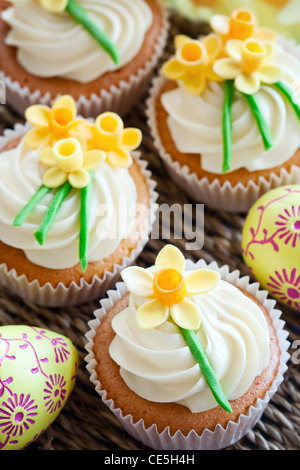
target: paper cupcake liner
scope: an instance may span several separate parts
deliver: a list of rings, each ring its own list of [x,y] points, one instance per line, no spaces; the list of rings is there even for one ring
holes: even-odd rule
[[[155,190],[156,182],[151,179],[151,173],[147,168],[148,163],[140,158],[140,152],[133,152],[132,155],[139,165],[141,172],[147,183],[149,194],[149,199],[148,220],[145,220],[145,227],[135,248],[128,257],[125,257],[120,265],[115,265],[112,271],[106,271],[103,277],[94,276],[93,280],[89,283],[82,279],[79,284],[73,282],[67,287],[61,282],[55,289],[49,282],[41,287],[37,280],[29,282],[25,275],[18,275],[14,269],[9,270],[5,264],[0,264],[0,286],[4,287],[24,299],[33,303],[49,307],[56,307],[71,306],[91,301],[102,297],[110,286],[114,285],[120,277],[121,270],[133,263],[142,251],[145,245],[148,241],[150,232],[155,221],[156,212],[158,206],[156,202],[158,194]],[[23,135],[29,126],[25,125],[17,124],[13,130],[6,130],[0,138],[0,149],[4,147],[8,142]]]
[[[90,329],[86,334],[87,341],[85,348],[88,353],[85,359],[91,380],[102,400],[120,421],[127,432],[147,446],[157,450],[218,450],[230,446],[240,439],[257,423],[270,400],[283,380],[283,375],[287,368],[289,342],[287,340],[288,332],[283,329],[285,322],[280,319],[281,312],[275,308],[275,300],[268,299],[268,292],[260,289],[260,284],[256,283],[250,283],[248,275],[241,278],[238,270],[230,272],[227,265],[220,268],[215,261],[207,265],[203,259],[195,263],[187,259],[187,269],[211,269],[220,273],[221,278],[246,291],[252,295],[266,308],[270,315],[277,334],[281,353],[279,366],[277,374],[269,390],[263,399],[258,398],[254,405],[250,407],[247,413],[240,416],[237,422],[230,421],[225,429],[221,425],[217,425],[214,431],[205,430],[200,436],[193,430],[185,437],[180,430],[171,436],[168,426],[160,434],[155,423],[147,429],[142,418],[135,423],[131,415],[124,416],[121,409],[114,407],[113,399],[108,399],[106,391],[102,389],[95,370],[96,362],[93,350],[93,343],[96,332],[104,316],[113,306],[119,300],[128,292],[124,282],[117,283],[116,290],[108,290],[108,298],[101,300],[101,307],[94,312],[95,319],[89,322]]]
[[[272,172],[268,180],[264,177],[260,177],[258,183],[250,180],[246,185],[239,183],[234,186],[228,181],[221,185],[217,178],[210,183],[206,177],[199,179],[195,173],[191,173],[190,169],[186,165],[182,166],[179,162],[173,160],[170,154],[166,152],[162,143],[157,129],[155,111],[155,104],[161,88],[166,80],[164,77],[160,76],[153,79],[146,105],[146,112],[148,125],[156,148],[163,161],[165,166],[173,181],[184,190],[195,201],[202,203],[213,209],[222,210],[227,212],[242,213],[248,212],[252,205],[265,193],[274,188],[285,185],[298,184],[300,181],[300,167],[293,165],[290,173],[283,167],[278,175]]]
[[[78,113],[84,117],[96,117],[103,112],[110,111],[118,114],[124,116],[138,100],[145,90],[151,78],[154,69],[165,47],[168,38],[169,24],[168,13],[159,0],[161,7],[163,17],[161,33],[157,38],[152,57],[135,74],[131,75],[129,81],[120,81],[118,86],[112,85],[109,90],[96,90],[88,98],[82,94],[76,101]],[[0,71],[0,79],[4,82],[6,89],[6,102],[14,111],[23,116],[27,107],[36,104],[51,106],[55,100],[59,95],[53,97],[49,91],[44,94],[38,89],[31,92],[28,86],[22,87],[18,82],[13,80],[2,71]]]

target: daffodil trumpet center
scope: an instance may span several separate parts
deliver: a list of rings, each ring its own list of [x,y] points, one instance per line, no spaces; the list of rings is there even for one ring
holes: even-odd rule
[[[71,109],[67,108],[57,108],[52,110],[50,118],[50,128],[54,133],[58,135],[62,135],[66,133],[73,121],[74,117],[72,112]]]
[[[122,120],[119,115],[111,112],[107,112],[98,116],[95,121],[94,136],[94,140],[99,147],[105,151],[109,151],[115,148],[121,144],[124,125]]]
[[[165,268],[167,269],[162,269],[156,272],[154,276],[153,287],[154,296],[162,303],[169,306],[179,303],[185,298],[187,292],[184,277],[178,270],[171,268]]]
[[[84,161],[84,157],[82,149],[80,143],[76,139],[72,138],[67,138],[59,141],[54,145],[53,150],[53,154],[56,161],[60,169],[64,171],[69,173],[74,172],[78,170],[82,167]]]
[[[256,40],[250,39],[243,44],[242,50],[242,54],[241,69],[245,74],[251,74],[259,69],[266,55],[266,49],[264,45],[260,42]]]
[[[203,69],[204,69],[208,62],[208,55],[204,46],[198,41],[188,41],[181,46],[178,50],[176,54],[176,58],[181,64],[184,70],[190,74],[197,74]]]
[[[244,40],[252,36],[255,26],[255,17],[249,10],[236,10],[231,14],[229,26],[229,37],[233,39],[239,39]]]

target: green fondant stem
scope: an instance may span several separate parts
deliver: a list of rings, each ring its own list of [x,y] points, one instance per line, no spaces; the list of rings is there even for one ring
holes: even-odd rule
[[[255,97],[254,95],[243,94],[250,107],[252,113],[257,123],[259,130],[261,134],[265,150],[269,150],[272,147],[273,143],[273,138],[271,132],[271,131],[265,119],[260,110]]]
[[[293,93],[289,86],[284,83],[284,82],[281,81],[274,84],[283,94],[287,99],[293,108],[295,112],[299,119],[300,119],[300,107],[295,101],[293,98]]]
[[[86,270],[88,262],[88,257],[89,235],[89,216],[90,204],[93,187],[93,174],[91,174],[91,180],[89,184],[85,187],[81,189],[81,200],[80,223],[79,248],[79,258],[80,262],[83,272]]]
[[[188,330],[181,328],[179,328],[183,336],[185,341],[189,348],[192,354],[199,365],[202,372],[218,404],[224,409],[230,413],[232,413],[232,409],[222,389],[213,369],[207,356],[198,338],[193,330]]]
[[[224,91],[223,114],[222,118],[223,130],[223,167],[222,171],[224,173],[230,169],[230,165],[232,156],[232,123],[231,108],[234,96],[234,86],[232,80],[228,80],[224,82]]]
[[[100,29],[94,22],[88,13],[74,0],[68,0],[66,11],[72,16],[74,20],[81,24],[89,33],[101,46],[111,57],[116,64],[119,64],[119,52],[115,45],[112,42],[105,32]]]
[[[31,198],[29,201],[18,214],[14,220],[13,222],[13,226],[21,226],[25,221],[29,214],[35,209],[37,205],[44,197],[50,190],[51,189],[47,187],[43,185],[42,185]]]
[[[57,189],[50,205],[46,213],[38,230],[34,234],[37,241],[41,246],[45,242],[47,235],[50,229],[57,214],[58,213],[63,202],[67,196],[71,188],[70,184],[68,181],[58,188]]]

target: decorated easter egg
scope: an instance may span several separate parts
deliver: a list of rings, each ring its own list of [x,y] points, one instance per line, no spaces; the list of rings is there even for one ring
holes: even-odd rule
[[[251,208],[246,218],[242,234],[242,250],[244,261],[264,289],[268,290],[274,298],[292,308],[300,311],[300,185],[291,185],[277,188],[265,193]]]
[[[9,325],[0,327],[0,450],[15,450],[23,448],[39,437],[56,418],[65,404],[74,386],[78,367],[78,354],[76,349],[69,339],[52,331],[29,326]]]

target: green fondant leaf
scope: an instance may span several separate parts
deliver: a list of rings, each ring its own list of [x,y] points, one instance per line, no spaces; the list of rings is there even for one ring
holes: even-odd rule
[[[91,180],[89,184],[85,187],[81,189],[81,200],[80,223],[79,248],[79,258],[82,269],[84,271],[86,270],[88,262],[88,256],[89,234],[89,214],[91,197],[93,189],[93,175],[91,172]]]
[[[287,98],[294,110],[299,119],[300,119],[300,107],[295,101],[293,97],[293,92],[288,85],[281,81],[274,84],[284,95]]]
[[[42,185],[31,198],[29,201],[18,214],[14,220],[13,222],[13,226],[21,226],[25,221],[29,214],[35,209],[37,205],[51,189],[43,185]]]
[[[258,106],[256,99],[254,95],[243,94],[244,97],[247,101],[250,107],[252,113],[257,123],[259,130],[261,134],[265,150],[269,150],[272,147],[273,143],[273,139],[270,128],[265,120],[265,119]]]
[[[223,127],[223,167],[222,171],[224,173],[230,169],[230,164],[232,156],[232,123],[231,108],[234,97],[234,87],[233,80],[228,80],[224,82],[224,92],[223,115],[222,119]]]
[[[71,188],[70,184],[68,181],[58,188],[55,193],[51,203],[46,213],[38,230],[34,234],[37,241],[41,246],[45,242],[47,235],[50,229],[57,214],[58,213],[63,202],[67,196]]]
[[[200,342],[197,336],[193,330],[188,330],[181,328],[179,328],[193,356],[199,365],[204,376],[218,404],[224,409],[230,413],[232,413],[232,409],[222,389],[213,369],[207,356],[204,351]]]

